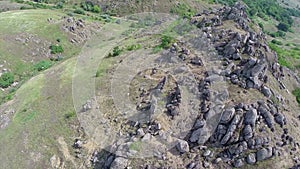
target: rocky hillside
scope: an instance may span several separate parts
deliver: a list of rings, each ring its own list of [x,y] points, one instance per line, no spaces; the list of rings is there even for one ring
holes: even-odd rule
[[[175,75],[170,76],[160,70],[159,66],[140,73],[131,87],[133,101],[136,105],[136,110],[142,113],[147,113],[154,117],[149,120],[140,119],[133,123],[123,121],[117,122],[127,127],[121,129],[122,133],[126,133],[130,136],[126,141],[113,144],[115,151],[103,156],[97,153],[92,157],[95,168],[184,168],[192,169],[209,168],[297,168],[299,164],[299,139],[297,135],[299,120],[299,106],[291,92],[300,85],[297,76],[291,71],[277,64],[277,55],[269,49],[265,36],[258,27],[252,24],[245,11],[246,7],[240,2],[231,7],[223,7],[198,14],[191,19],[191,23],[197,26],[197,30],[191,32],[194,36],[187,36],[175,43],[166,51],[160,54],[157,59],[167,58],[183,62],[195,76],[195,84],[189,80],[183,68],[174,71]],[[163,140],[169,134],[170,129],[176,137],[163,144],[156,141]],[[159,110],[159,100],[164,101],[162,115],[158,117],[154,116]],[[185,89],[188,85],[189,94],[196,96],[196,99],[185,100],[187,95]],[[135,155],[142,156],[150,152],[154,154],[141,159]],[[176,73],[180,72],[186,76],[182,79],[178,78]],[[161,149],[148,149],[153,146]],[[147,86],[141,85],[146,82]],[[161,59],[160,63],[165,63]],[[172,125],[176,125],[175,129]]]
[[[281,63],[284,52],[277,53],[271,49],[281,49],[278,41],[270,42],[269,37],[255,19],[259,19],[254,12],[249,16],[249,8],[242,2],[231,1],[234,6],[222,6],[213,1],[171,1],[167,0],[155,1],[134,0],[120,1],[111,0],[66,2],[41,0],[37,2],[23,1],[16,3],[5,2],[0,4],[10,4],[1,10],[0,43],[3,73],[12,73],[16,78],[7,78],[1,74],[0,84],[9,80],[10,83],[1,88],[5,99],[1,100],[0,111],[0,160],[1,168],[40,168],[149,169],[159,169],[240,168],[293,168],[300,168],[299,108],[300,96],[296,99],[293,94],[300,86],[298,75]],[[292,50],[298,51],[297,44],[291,44]],[[25,10],[17,10],[21,6]]]

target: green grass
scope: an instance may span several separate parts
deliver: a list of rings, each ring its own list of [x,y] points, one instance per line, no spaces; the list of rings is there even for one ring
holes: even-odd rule
[[[31,48],[36,48],[36,46],[32,46],[20,43],[16,43],[15,37],[21,34],[33,35],[38,38],[45,41],[51,42],[52,44],[59,43],[58,45],[51,45],[51,53],[63,55],[62,57],[66,59],[78,54],[80,52],[80,48],[70,42],[65,32],[61,30],[61,24],[60,20],[66,15],[58,11],[50,10],[46,9],[42,10],[38,9],[39,10],[31,10],[11,11],[3,13],[0,13],[0,60],[6,62],[7,64],[0,63],[2,64],[14,74],[14,80],[19,82],[19,86],[39,72],[47,69],[55,63],[45,59],[45,55],[38,55],[33,61],[29,61],[28,56]],[[0,93],[1,103],[9,100],[12,98],[12,94],[7,91]],[[50,23],[46,20],[51,17],[55,23]]]
[[[129,149],[132,150],[136,151],[140,151],[142,147],[142,142],[140,141],[135,141],[137,142],[132,142],[134,143],[130,144]]]
[[[297,68],[297,65],[295,64],[299,63],[300,55],[300,47],[295,47],[290,49],[286,49],[279,46],[278,45],[271,42],[272,43],[269,43],[270,48],[276,52],[278,56],[278,62],[283,66],[287,67],[291,69],[293,69]]]
[[[195,15],[196,11],[195,13],[195,10],[188,5],[182,2],[183,3],[180,3],[172,7],[170,11],[171,13],[176,14],[184,18],[190,18]]]
[[[294,96],[295,96],[297,101],[299,104],[300,106],[300,88],[295,89],[293,92],[292,92]]]
[[[98,69],[95,76],[97,77],[101,77],[106,74],[106,72],[112,65],[114,61],[114,58],[110,57],[109,58],[105,58],[103,59],[98,67]]]
[[[34,70],[38,71],[42,71],[47,69],[51,67],[53,63],[49,60],[43,60],[41,61],[40,61],[33,66],[34,68]]]
[[[68,83],[61,85],[62,82],[58,80],[61,75],[73,69],[75,65],[73,61],[75,59],[70,59],[61,64],[51,68],[57,74],[51,74],[50,71],[45,71],[31,79],[20,87],[16,92],[15,98],[13,101],[13,107],[16,112],[11,122],[6,129],[0,132],[0,141],[7,146],[2,148],[2,152],[0,158],[3,160],[1,165],[5,168],[45,168],[45,165],[49,165],[48,160],[55,154],[60,155],[60,146],[57,141],[57,137],[63,137],[70,147],[71,148],[75,130],[73,132],[68,124],[76,122],[76,114],[73,107],[71,92],[71,78],[67,78]],[[40,161],[33,163],[28,163],[31,161],[28,157],[23,155],[19,150],[23,150],[29,153],[42,153],[42,158]],[[16,158],[15,163],[10,163],[10,159]],[[59,99],[60,103],[56,104]]]

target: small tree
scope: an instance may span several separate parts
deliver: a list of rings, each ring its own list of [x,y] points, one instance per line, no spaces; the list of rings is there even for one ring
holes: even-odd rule
[[[113,54],[111,55],[116,56],[117,56],[121,54],[122,50],[119,46],[117,46],[113,48]]]
[[[289,30],[290,26],[290,25],[286,23],[282,23],[282,22],[278,24],[277,28],[282,31],[287,32]]]

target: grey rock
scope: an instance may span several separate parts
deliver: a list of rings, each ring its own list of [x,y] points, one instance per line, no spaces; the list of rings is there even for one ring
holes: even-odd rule
[[[235,160],[233,164],[235,166],[233,167],[239,168],[243,166],[244,164],[244,163],[242,159],[239,159]]]
[[[273,124],[274,122],[273,117],[269,111],[267,110],[265,105],[260,105],[260,108],[259,106],[258,110],[264,119],[265,119],[266,123],[267,124],[269,128],[273,128]]]
[[[203,153],[203,156],[206,157],[210,156],[211,152],[209,149],[207,150]]]
[[[257,62],[257,59],[252,57],[250,57],[248,63],[246,63],[250,66],[254,66]]]
[[[104,166],[108,168],[110,166],[111,166],[112,163],[114,159],[114,156],[112,155],[110,156],[109,156],[105,162]]]
[[[266,148],[263,148],[257,151],[256,156],[257,161],[262,161],[271,157],[272,157],[272,148],[270,147]]]
[[[128,159],[126,159],[122,157],[117,157],[112,163],[110,167],[110,169],[125,169],[127,167],[128,163]]]
[[[152,137],[150,133],[146,133],[148,134],[145,134],[141,140],[142,142],[146,142],[150,141]]]
[[[219,124],[217,130],[219,134],[224,134],[222,135],[226,134],[228,127],[224,126],[226,125]]]
[[[84,112],[85,112],[91,109],[92,109],[92,104],[91,100],[89,100],[83,105],[82,110]]]
[[[221,123],[226,123],[230,122],[230,121],[233,117],[235,113],[235,109],[232,107],[233,108],[229,108],[224,111],[221,118]]]
[[[267,87],[266,86],[262,86],[261,91],[264,95],[265,96],[268,98],[270,98],[272,94],[271,90]]]
[[[246,125],[243,130],[243,135],[245,139],[246,140],[247,140],[253,137],[253,131],[250,125]]]
[[[238,84],[239,80],[237,75],[235,74],[233,74],[230,78],[231,83],[236,84]]]
[[[140,136],[144,136],[145,134],[144,130],[141,128],[140,127],[137,131],[137,135]]]
[[[206,121],[202,119],[197,119],[194,125],[195,130],[196,129],[201,128],[206,124]]]
[[[191,136],[189,140],[192,142],[198,142],[198,144],[204,144],[210,136],[207,130],[207,128],[203,127],[204,128],[200,128],[194,131]]]
[[[257,119],[257,110],[253,108],[250,108],[246,113],[245,115],[244,122],[247,126],[248,124],[254,127],[255,125],[255,123]]]
[[[176,147],[177,148],[179,152],[184,153],[189,152],[190,149],[189,148],[188,142],[184,140],[178,140],[178,143]]]
[[[275,118],[275,123],[276,121],[279,125],[283,126],[284,125],[286,120],[285,119],[284,115],[280,113],[278,113],[274,116]]]
[[[210,164],[206,161],[203,162],[203,167],[205,168],[209,168],[210,166]]]
[[[246,159],[247,163],[250,164],[255,164],[256,160],[256,157],[254,153],[252,153],[248,155]]]
[[[233,59],[236,60],[241,60],[242,57],[241,56],[239,53],[235,53],[234,55],[233,53]]]

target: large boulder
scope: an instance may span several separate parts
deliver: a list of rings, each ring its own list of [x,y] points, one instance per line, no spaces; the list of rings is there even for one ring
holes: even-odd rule
[[[249,125],[248,124],[254,127],[255,125],[255,123],[257,119],[257,110],[255,108],[251,108],[246,112],[244,120],[245,125]]]
[[[272,148],[270,147],[266,148],[263,148],[257,151],[256,156],[257,161],[262,161],[271,157],[272,157]]]
[[[232,107],[233,108],[229,108],[224,111],[221,118],[221,123],[225,123],[225,124],[229,122],[230,122],[230,121],[233,117],[235,113],[235,109]]]

